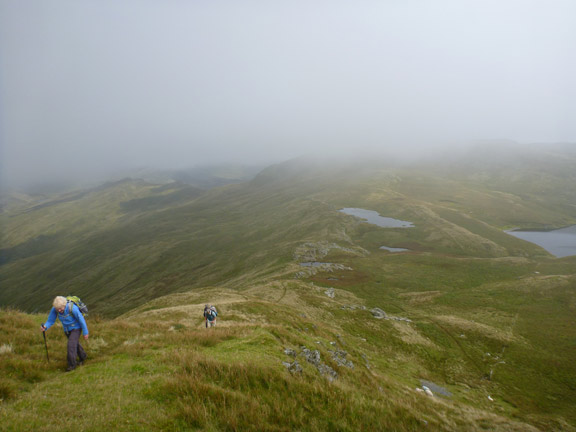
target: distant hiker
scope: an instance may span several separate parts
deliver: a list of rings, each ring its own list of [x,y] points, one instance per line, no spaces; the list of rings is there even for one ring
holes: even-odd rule
[[[45,324],[41,325],[41,330],[44,332],[50,328],[55,322],[57,317],[62,324],[63,329],[68,339],[67,350],[67,358],[68,366],[66,371],[71,371],[75,369],[77,365],[77,356],[79,359],[79,365],[83,364],[87,356],[79,342],[80,334],[83,333],[85,340],[88,340],[89,333],[85,319],[79,308],[72,301],[68,301],[65,297],[57,296],[53,302],[53,307],[50,312],[47,320]]]
[[[206,304],[204,309],[204,313],[205,321],[206,328],[211,327],[216,325],[216,318],[218,314],[216,309],[213,305]]]

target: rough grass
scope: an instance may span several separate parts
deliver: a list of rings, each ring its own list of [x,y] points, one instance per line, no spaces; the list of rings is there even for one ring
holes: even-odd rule
[[[176,320],[167,307],[165,315],[136,314],[110,321],[101,319],[89,322],[92,338],[85,346],[90,358],[85,365],[71,373],[65,373],[65,339],[56,327],[48,332],[51,361],[47,364],[38,325],[44,317],[28,315],[12,310],[3,310],[0,317],[3,328],[0,345],[12,341],[11,361],[2,361],[2,392],[3,430],[82,430],[93,431],[107,429],[142,431],[147,430],[267,431],[380,430],[416,430],[427,425],[437,430],[522,430],[519,423],[506,418],[508,408],[492,413],[477,408],[480,395],[475,392],[451,401],[434,400],[413,391],[419,381],[405,378],[413,366],[420,364],[417,377],[439,379],[432,371],[425,373],[426,363],[416,361],[427,352],[412,341],[404,343],[402,331],[395,334],[394,327],[403,324],[366,320],[363,316],[352,319],[320,291],[310,293],[308,284],[291,284],[286,300],[307,292],[311,309],[327,307],[335,317],[327,323],[304,318],[289,304],[264,302],[248,296],[242,304],[232,294],[222,296],[221,310],[242,310],[243,316],[259,315],[258,324],[238,325],[222,320],[216,328],[204,329],[200,317],[194,325],[184,325],[190,318],[184,313]],[[338,378],[331,382],[300,354],[296,358],[304,368],[301,373],[291,374],[281,362],[295,360],[283,352],[286,347],[300,353],[302,346],[319,351],[323,362],[338,372]],[[337,365],[329,353],[338,347],[346,350],[355,367],[351,369]],[[170,298],[162,300],[168,305],[175,300]]]

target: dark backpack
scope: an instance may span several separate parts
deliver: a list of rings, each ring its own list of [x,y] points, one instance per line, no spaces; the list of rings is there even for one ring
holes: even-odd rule
[[[84,317],[88,315],[88,309],[86,305],[79,297],[75,296],[67,296],[66,298],[68,302],[71,302],[75,304],[78,308]],[[70,311],[71,313],[71,308]]]
[[[217,313],[215,309],[213,308],[209,308],[205,310],[205,317],[211,321],[214,320],[217,315]]]

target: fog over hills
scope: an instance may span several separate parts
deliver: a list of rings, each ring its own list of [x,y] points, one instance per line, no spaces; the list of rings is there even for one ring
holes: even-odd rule
[[[576,121],[575,1],[559,0],[292,1],[288,2],[148,0],[29,0],[0,2],[0,430],[244,431],[496,431],[503,432],[576,431]],[[66,337],[61,331],[38,332],[55,295],[77,295],[89,305],[87,363],[65,375]],[[220,311],[216,328],[206,328],[201,311],[210,302]],[[510,230],[555,238],[560,251]]]
[[[35,0],[23,2],[0,1],[0,112],[1,183],[14,185],[85,178],[102,180],[113,173],[143,167],[179,169],[213,163],[271,164],[309,153],[415,153],[437,151],[439,146],[457,149],[475,140],[506,139],[526,145],[534,143],[576,142],[576,96],[574,46],[576,35],[571,19],[576,13],[576,5],[571,0],[552,0],[545,4],[535,0],[464,2],[456,0],[401,2],[363,1],[361,5],[326,1],[269,4],[250,1],[240,4],[227,0],[210,5],[178,1],[103,0],[93,4],[62,0],[49,3]]]

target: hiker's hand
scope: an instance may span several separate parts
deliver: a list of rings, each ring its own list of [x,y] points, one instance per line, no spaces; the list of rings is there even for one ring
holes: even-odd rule
[[[41,331],[44,332],[47,330],[45,326],[42,324],[41,327]]]
[[[88,340],[89,336],[90,335],[84,335],[84,339],[87,340]]]

